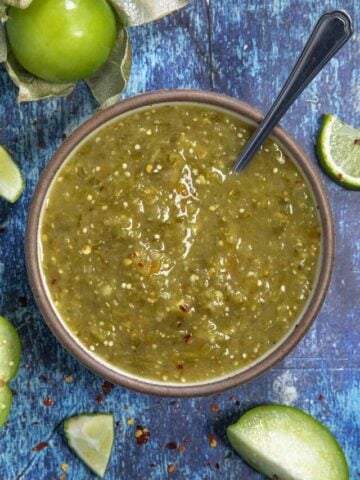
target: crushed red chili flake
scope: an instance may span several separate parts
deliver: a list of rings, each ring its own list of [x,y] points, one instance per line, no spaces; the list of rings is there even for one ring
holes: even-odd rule
[[[54,285],[56,284],[57,280],[57,278],[53,278],[51,281],[51,284]]]
[[[146,428],[145,428],[140,425],[139,424],[136,428],[135,435],[134,433],[136,440],[137,444],[140,445],[146,444],[149,440],[150,435],[150,431]]]
[[[321,393],[318,397],[319,402],[320,401],[323,401],[324,399],[324,397]]]
[[[179,305],[179,308],[182,312],[187,313],[190,311],[190,307],[186,304],[183,304]]]
[[[128,254],[128,258],[134,258],[138,257],[138,253],[136,252],[131,252]]]
[[[220,409],[219,405],[215,404],[213,404],[210,406],[211,412],[216,413],[217,413],[221,410]]]
[[[43,403],[46,407],[50,407],[54,405],[54,401],[49,397],[45,397],[43,401]]]
[[[0,234],[2,234],[6,232],[6,228],[4,227],[0,227]]]
[[[104,397],[102,395],[98,395],[96,398],[96,402],[99,404],[103,404],[104,402]]]
[[[178,363],[176,366],[176,369],[181,370],[185,369],[184,368],[184,365],[182,363]]]
[[[192,337],[192,334],[188,333],[190,334],[185,335],[183,338],[183,339],[185,343],[189,343]]]
[[[166,444],[166,448],[171,449],[169,450],[173,450],[177,449],[177,443],[172,441],[173,442],[169,442]]]
[[[215,465],[214,465],[216,469],[220,469],[220,464],[219,463],[215,463]]]
[[[215,437],[211,434],[208,434],[208,438],[209,444],[211,448],[216,448],[217,446],[217,441]]]
[[[185,452],[186,449],[185,446],[181,445],[178,446],[178,451],[181,453]]]
[[[355,139],[354,141],[354,145],[360,146],[360,139]]]
[[[143,263],[145,262],[138,262],[137,266],[138,264],[138,267],[143,268],[145,264]]]
[[[49,446],[49,443],[47,442],[41,442],[38,444],[34,447],[33,446],[33,451],[38,451],[36,452],[40,451],[45,448]]]
[[[102,390],[104,395],[108,395],[112,390],[114,388],[114,384],[111,383],[107,381],[105,381],[102,386]]]
[[[184,442],[185,444],[189,444],[190,443],[190,439],[186,438],[185,437]]]
[[[176,466],[174,464],[170,464],[169,466],[168,464],[167,471],[170,474],[176,472]]]

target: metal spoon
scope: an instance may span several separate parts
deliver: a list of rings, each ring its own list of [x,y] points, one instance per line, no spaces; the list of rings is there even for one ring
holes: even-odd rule
[[[320,71],[328,62],[349,39],[353,33],[353,29],[351,17],[344,11],[333,11],[323,15],[316,25],[289,77],[282,90],[269,111],[240,154],[234,166],[234,171],[240,171],[244,169],[264,141],[271,133],[273,129],[292,104]]]

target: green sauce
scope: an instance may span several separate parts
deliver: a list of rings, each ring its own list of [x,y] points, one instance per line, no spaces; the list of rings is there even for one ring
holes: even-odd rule
[[[239,370],[264,354],[282,339],[294,325],[311,292],[318,264],[321,231],[316,208],[308,187],[298,169],[274,141],[269,140],[242,174],[231,173],[231,167],[253,129],[236,117],[219,110],[188,104],[179,104],[138,111],[106,126],[82,144],[61,169],[51,189],[42,224],[43,267],[50,293],[58,312],[79,341],[92,352],[119,368],[134,375],[165,382],[186,383],[203,381]]]

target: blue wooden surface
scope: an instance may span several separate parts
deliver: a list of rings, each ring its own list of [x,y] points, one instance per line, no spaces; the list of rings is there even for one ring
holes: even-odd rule
[[[324,177],[335,215],[337,234],[336,265],[328,297],[313,327],[297,349],[278,366],[254,382],[215,397],[181,400],[154,398],[134,393],[118,387],[105,396],[101,405],[102,380],[80,366],[54,339],[44,324],[31,296],[25,273],[23,246],[25,223],[30,199],[42,169],[64,137],[95,111],[95,104],[83,85],[67,98],[22,105],[16,105],[16,92],[4,70],[0,67],[0,142],[11,150],[23,169],[27,182],[25,194],[15,206],[0,204],[0,224],[7,229],[0,236],[0,313],[7,316],[19,330],[24,350],[20,373],[12,385],[16,393],[10,419],[0,434],[0,480],[51,480],[61,479],[81,480],[94,478],[69,451],[62,436],[61,423],[65,417],[82,412],[113,411],[117,419],[116,442],[106,478],[130,480],[171,478],[190,480],[215,479],[258,480],[262,479],[233,454],[225,437],[225,427],[251,406],[272,402],[288,403],[300,407],[314,415],[334,432],[346,452],[353,480],[360,479],[360,245],[359,192],[347,192]],[[360,0],[331,1],[327,0],[193,0],[189,7],[161,21],[130,30],[134,48],[134,68],[126,96],[158,88],[190,87],[214,90],[238,97],[266,111],[278,91],[313,25],[320,14],[331,8],[345,8],[353,15],[356,27],[360,20]],[[356,36],[319,76],[283,120],[283,126],[293,134],[315,162],[314,141],[322,112],[331,112],[360,128],[360,35]],[[137,424],[148,428],[151,434],[148,444],[138,446],[133,433]],[[186,447],[183,452],[166,448],[169,441]],[[49,446],[38,452],[32,450],[40,442],[48,442]],[[214,449],[209,445],[208,434],[216,437],[217,445]],[[43,401],[48,396],[55,402],[52,406],[45,406]],[[170,464],[176,465],[176,473],[166,472]],[[71,373],[74,382],[68,383],[63,379]],[[68,464],[68,473],[60,470],[63,463]],[[134,425],[128,425],[128,419],[134,419]]]

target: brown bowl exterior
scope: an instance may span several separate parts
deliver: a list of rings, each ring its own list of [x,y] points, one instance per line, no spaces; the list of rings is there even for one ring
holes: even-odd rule
[[[282,360],[301,340],[312,324],[324,300],[329,284],[334,261],[335,237],[333,219],[328,199],[319,176],[310,160],[292,137],[280,127],[275,128],[273,135],[286,149],[292,158],[299,165],[307,180],[318,208],[322,230],[322,259],[313,293],[306,309],[293,330],[283,342],[264,358],[257,363],[242,371],[225,378],[212,380],[205,384],[175,385],[152,383],[145,379],[133,378],[105,365],[89,354],[65,328],[55,312],[47,295],[40,271],[38,240],[38,232],[42,208],[52,181],[64,162],[81,141],[98,128],[110,120],[135,109],[163,103],[180,102],[190,102],[223,108],[229,111],[247,118],[251,121],[259,123],[264,116],[259,111],[245,103],[217,93],[193,90],[165,90],[142,94],[120,102],[96,114],[77,129],[73,134],[69,136],[57,151],[43,172],[35,192],[30,208],[26,232],[25,253],[28,276],[35,299],[44,318],[50,329],[64,347],[76,358],[90,370],[113,383],[144,393],[172,397],[190,397],[214,394],[254,379]]]

